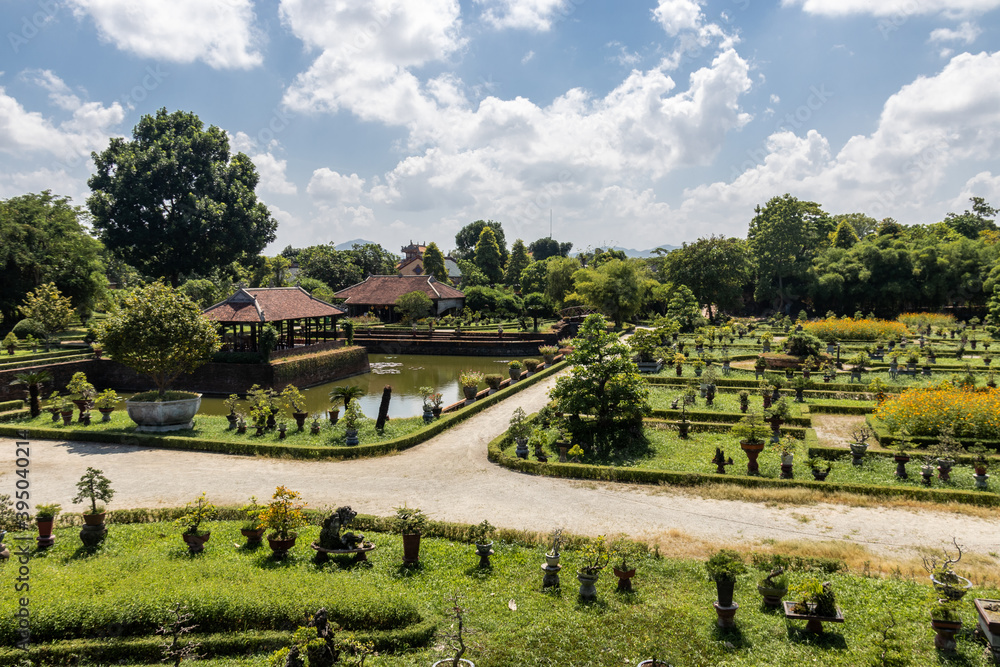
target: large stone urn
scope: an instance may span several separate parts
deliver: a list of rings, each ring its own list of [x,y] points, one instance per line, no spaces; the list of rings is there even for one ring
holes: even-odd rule
[[[156,402],[149,402],[126,400],[125,404],[129,417],[138,425],[137,432],[166,432],[193,428],[193,418],[198,411],[201,403],[201,394],[190,394],[191,398],[170,401]]]

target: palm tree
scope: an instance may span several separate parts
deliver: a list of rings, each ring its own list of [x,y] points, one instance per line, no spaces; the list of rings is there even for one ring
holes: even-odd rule
[[[32,418],[37,417],[41,412],[41,407],[39,397],[44,383],[52,380],[52,376],[48,370],[41,370],[37,371],[27,371],[16,374],[14,381],[9,384],[13,385],[22,385],[26,386],[29,397],[29,404],[30,414]]]
[[[365,393],[364,389],[356,385],[338,386],[333,388],[328,397],[333,401],[340,399],[343,400],[345,409],[346,410],[351,400],[362,397]]]

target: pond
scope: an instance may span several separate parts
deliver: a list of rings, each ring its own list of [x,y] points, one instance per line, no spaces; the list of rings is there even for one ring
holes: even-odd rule
[[[464,398],[458,382],[459,374],[469,369],[508,377],[507,364],[513,358],[425,355],[398,355],[370,354],[369,359],[372,372],[302,390],[307,399],[309,413],[324,412],[330,405],[329,393],[334,386],[351,385],[359,386],[366,392],[359,400],[365,416],[376,418],[384,387],[389,384],[393,389],[388,413],[390,417],[410,417],[422,414],[422,398],[418,390],[421,386],[430,386],[444,395],[444,406],[449,405]],[[225,415],[227,411],[221,398],[203,398],[200,414]],[[344,408],[341,402],[337,407]]]

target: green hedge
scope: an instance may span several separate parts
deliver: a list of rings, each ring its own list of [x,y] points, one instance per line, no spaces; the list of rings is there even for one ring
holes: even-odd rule
[[[809,404],[811,412],[817,414],[836,414],[863,415],[872,413],[875,407],[863,405],[849,406],[830,404],[825,404],[821,402],[813,402]]]
[[[743,413],[718,412],[710,411],[686,410],[686,414],[690,420],[695,421],[714,423],[735,423],[745,416]],[[675,420],[680,418],[681,410],[668,410],[652,410],[650,414],[652,418],[667,420]],[[783,420],[785,425],[807,427],[811,426],[811,419],[807,417],[790,417]]]
[[[84,360],[93,358],[93,354],[88,352],[86,353],[74,352],[74,353],[62,355],[57,358],[40,359],[5,363],[0,363],[0,371],[6,371],[19,370],[24,368],[39,367],[56,363],[60,363]]]
[[[690,432],[704,432],[727,433],[731,431],[733,425],[719,422],[706,422],[690,421]],[[799,439],[806,439],[807,429],[803,427],[787,426],[783,425],[780,429],[780,433]],[[646,418],[643,423],[654,426],[673,426],[677,424],[677,420],[671,420],[651,418]]]
[[[626,468],[566,463],[542,463],[508,456],[503,451],[504,446],[510,444],[506,432],[488,444],[488,457],[490,461],[507,468],[525,473],[560,478],[579,479],[655,485],[666,484],[690,487],[708,484],[729,484],[750,488],[781,488],[794,487],[807,488],[825,492],[844,492],[876,498],[907,498],[938,503],[952,502],[989,507],[1000,507],[1000,495],[991,493],[911,487],[896,487],[801,480],[787,480],[759,477],[706,473],[657,471],[639,468]]]
[[[339,349],[325,351],[307,356],[298,356],[276,360],[272,363],[275,384],[280,384],[292,381],[303,375],[321,373],[327,376],[336,375],[347,370],[360,367],[367,358],[367,351],[363,347],[356,346]]]
[[[27,408],[0,412],[0,422],[13,422],[21,419],[30,417],[30,410]]]
[[[4,401],[0,402],[0,412],[19,409],[25,406],[25,401],[21,400],[13,400],[9,401]]]
[[[550,367],[455,412],[448,413],[421,430],[403,437],[379,443],[365,444],[354,447],[306,447],[248,442],[229,442],[187,437],[134,433],[127,434],[103,432],[78,428],[70,429],[30,427],[30,438],[63,441],[67,440],[197,451],[208,451],[230,454],[307,459],[345,459],[380,456],[409,448],[425,441],[481,411],[563,369],[568,362],[559,362]],[[16,432],[25,427],[16,425],[0,425],[0,436],[16,437]]]
[[[898,437],[893,434],[883,422],[871,413],[865,420],[872,430],[876,439],[883,448],[890,448],[898,441]],[[958,440],[966,447],[979,443],[988,448],[1000,451],[1000,440],[992,440],[968,438]],[[938,437],[914,436],[910,440],[917,446],[930,447],[938,442]]]

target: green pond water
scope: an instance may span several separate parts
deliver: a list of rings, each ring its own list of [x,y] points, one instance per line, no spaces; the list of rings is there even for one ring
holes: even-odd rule
[[[422,415],[422,397],[417,389],[428,386],[443,394],[445,407],[464,398],[458,382],[459,374],[468,369],[508,376],[507,364],[512,358],[425,355],[400,355],[368,354],[372,372],[302,390],[306,398],[309,413],[323,412],[330,407],[329,393],[334,386],[353,385],[362,387],[366,394],[359,399],[365,415],[372,418],[377,416],[384,386],[392,386],[392,396],[389,408],[389,417],[409,417]],[[226,415],[227,411],[221,398],[203,398],[199,413],[213,415]],[[344,408],[341,401],[337,407]]]

